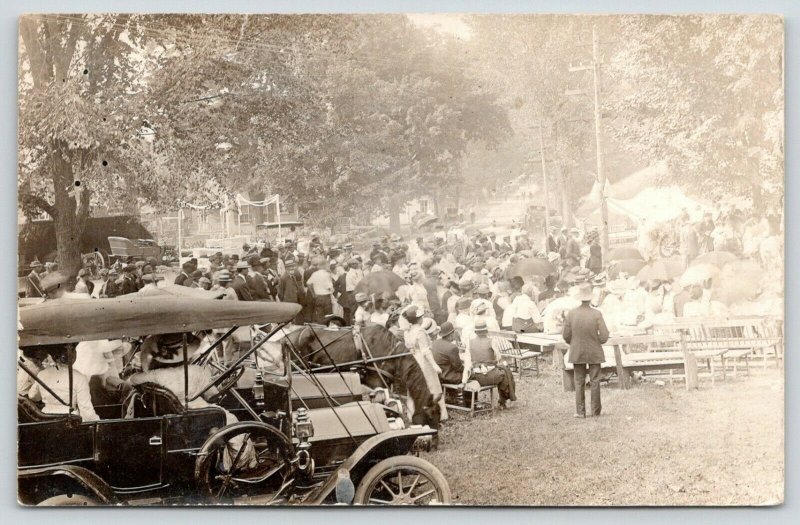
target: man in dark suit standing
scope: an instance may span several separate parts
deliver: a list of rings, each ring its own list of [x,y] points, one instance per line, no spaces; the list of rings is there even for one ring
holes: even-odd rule
[[[277,289],[277,294],[280,301],[295,303],[305,306],[305,290],[302,277],[297,268],[296,260],[287,258],[285,262],[286,270],[280,278]],[[304,319],[301,312],[294,320],[294,324],[302,324]]]
[[[191,287],[192,280],[190,276],[195,269],[190,261],[182,263],[182,270],[174,280],[174,284],[177,285]]]
[[[264,270],[264,265],[258,255],[254,255],[249,258],[250,269],[246,276],[246,282],[249,289],[254,300],[271,300],[272,296],[268,289],[266,279],[262,273]]]
[[[439,339],[433,342],[431,348],[435,361],[442,371],[439,375],[441,382],[447,384],[458,384],[462,383],[463,369],[463,363],[459,355],[458,347],[452,341],[454,330],[453,324],[449,322],[444,322],[440,328]]]
[[[237,263],[236,268],[237,273],[230,285],[230,287],[234,289],[239,300],[244,301],[253,301],[254,299],[247,283],[247,276],[250,266],[246,261],[241,261]]]
[[[585,382],[587,371],[587,365],[591,386],[591,414],[598,417],[601,413],[600,378],[601,363],[605,360],[602,345],[608,341],[609,333],[601,312],[591,307],[592,287],[588,282],[577,286],[573,290],[573,295],[583,304],[567,313],[562,335],[565,341],[569,346],[569,362],[574,365],[574,377],[576,396],[576,412],[574,417],[585,417]]]

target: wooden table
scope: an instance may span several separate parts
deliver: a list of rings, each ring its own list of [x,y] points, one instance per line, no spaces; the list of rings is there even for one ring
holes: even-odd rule
[[[565,353],[569,347],[560,334],[530,333],[522,333],[517,336],[518,342],[541,347],[541,351],[552,350],[553,368],[562,371],[562,383],[564,391],[570,391],[574,390],[574,386],[570,387],[572,380],[570,373],[565,369],[564,360]],[[615,346],[615,351],[619,351],[619,347],[623,344],[628,343],[638,335],[627,334],[616,334],[611,336],[604,346]],[[617,362],[618,375],[623,373],[621,370],[622,364]]]

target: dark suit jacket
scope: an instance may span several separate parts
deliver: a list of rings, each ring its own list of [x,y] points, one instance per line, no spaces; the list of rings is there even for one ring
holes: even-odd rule
[[[609,333],[601,312],[588,305],[582,305],[568,312],[563,329],[563,337],[566,343],[570,345],[569,354],[569,362],[579,364],[601,364],[604,360],[602,345],[609,339]]]
[[[121,286],[118,290],[118,295],[123,295],[135,293],[139,290],[137,289],[135,277],[129,274],[122,278],[122,282]]]
[[[440,378],[443,383],[452,384],[461,384],[463,369],[463,364],[459,356],[458,348],[453,342],[442,339],[438,339],[432,343],[431,350],[435,361],[442,371]]]
[[[236,293],[239,300],[246,301],[253,301],[254,299],[246,281],[241,274],[237,274],[231,282],[230,287],[233,288]]]
[[[262,275],[256,275],[249,272],[246,279],[247,285],[251,293],[253,300],[259,300],[270,299],[271,295],[268,290],[266,281]]]
[[[304,296],[302,285],[303,280],[298,269],[291,273],[287,270],[281,277],[278,286],[278,296],[281,301],[302,304],[304,303],[299,299]]]

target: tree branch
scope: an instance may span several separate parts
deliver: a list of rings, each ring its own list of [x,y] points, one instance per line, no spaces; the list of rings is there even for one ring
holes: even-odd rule
[[[55,219],[55,207],[42,197],[37,195],[27,193],[19,195],[20,203],[23,207],[29,207],[38,209],[46,213],[51,216],[51,218]]]

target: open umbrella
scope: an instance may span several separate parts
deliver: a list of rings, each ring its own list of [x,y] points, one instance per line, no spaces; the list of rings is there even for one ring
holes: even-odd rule
[[[711,264],[721,269],[725,265],[738,260],[737,256],[732,253],[725,251],[710,251],[695,258],[690,265],[691,266],[702,264]]]
[[[636,248],[632,247],[618,247],[610,251],[606,259],[611,262],[625,260],[645,260],[641,254]]]
[[[552,315],[556,315],[562,312],[571,310],[580,306],[581,306],[581,301],[570,295],[566,295],[555,299],[546,305],[541,315],[547,316]]]
[[[660,259],[653,261],[642,267],[637,274],[638,281],[657,280],[670,280],[679,277],[683,272],[683,264],[679,258],[671,258],[667,259]]]
[[[617,278],[621,272],[623,272],[629,275],[636,275],[646,264],[643,260],[637,259],[626,259],[620,260],[611,263],[608,270],[608,276],[613,279]]]
[[[372,272],[362,279],[355,288],[355,293],[362,292],[368,294],[366,295],[388,293],[386,294],[394,295],[397,289],[402,285],[406,284],[404,280],[396,274],[390,271],[382,270],[380,271]]]
[[[747,260],[737,260],[725,266],[713,282],[712,293],[712,299],[719,301],[729,306],[739,302],[751,300],[757,296],[761,290],[765,275],[764,271],[757,263]]]
[[[709,279],[712,279],[717,276],[720,272],[719,268],[711,264],[705,263],[690,266],[680,278],[680,284],[685,287],[694,285],[698,285]]]
[[[505,273],[505,277],[509,279],[515,276],[528,277],[536,275],[544,277],[556,272],[555,268],[548,260],[537,258],[526,258],[516,263],[508,268]]]
[[[432,214],[426,214],[417,219],[416,222],[417,227],[420,228],[434,223],[440,220],[438,217]]]

